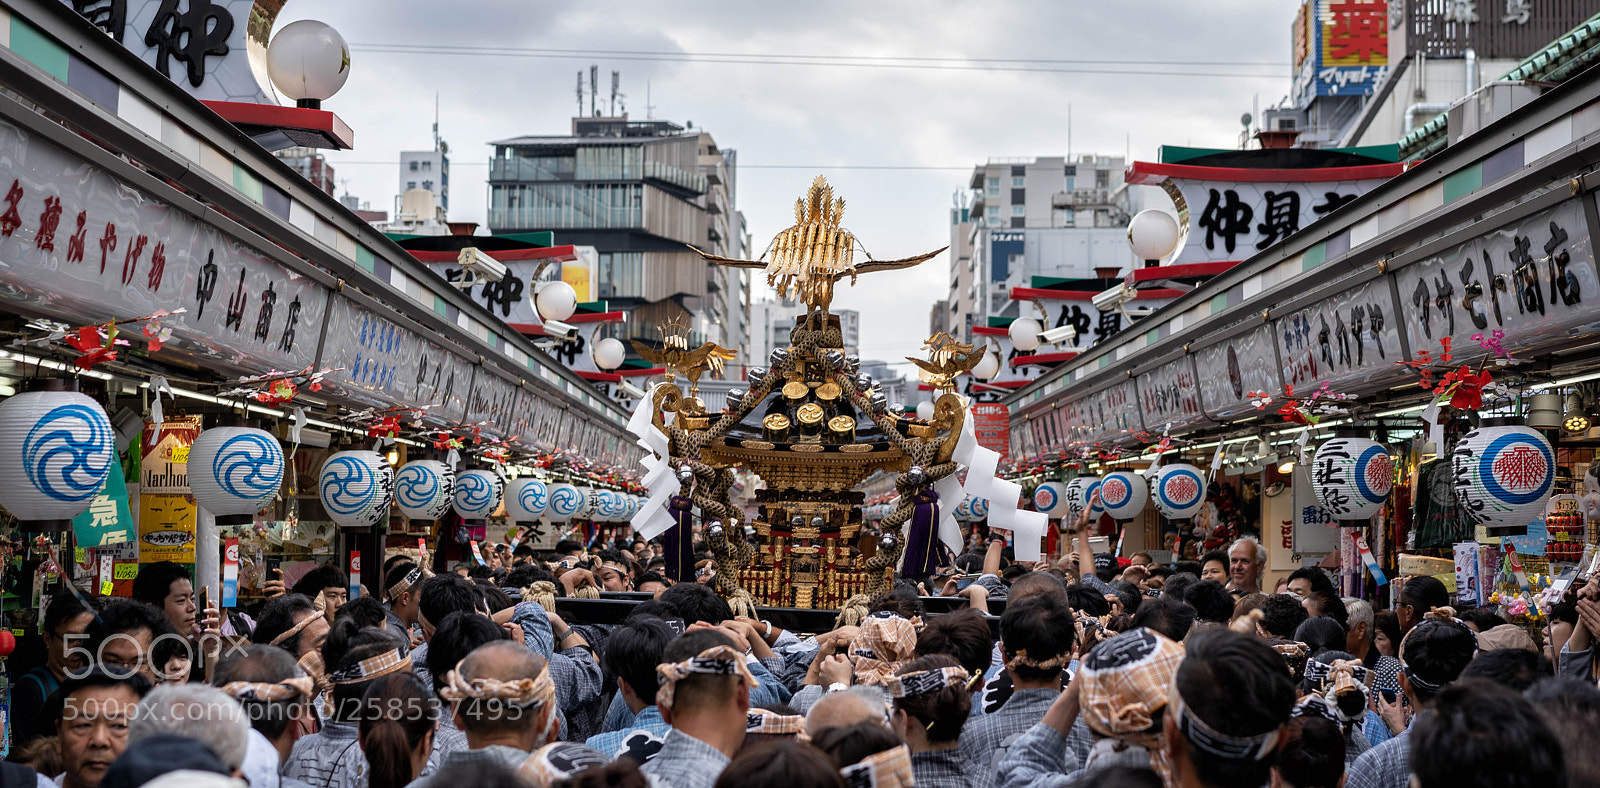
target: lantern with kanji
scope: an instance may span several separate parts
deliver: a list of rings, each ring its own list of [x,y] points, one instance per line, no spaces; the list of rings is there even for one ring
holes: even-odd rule
[[[974,519],[972,515],[972,498],[963,497],[961,501],[957,506],[955,512],[955,519],[959,522],[970,522]]]
[[[436,460],[416,460],[408,463],[400,468],[395,479],[395,500],[402,512],[410,519],[427,520],[437,520],[449,510],[453,502],[455,475],[452,469],[444,463]]]
[[[285,456],[278,438],[263,430],[237,426],[224,426],[203,431],[194,440],[188,455],[188,478],[196,503],[215,516],[218,525],[249,524],[255,514],[270,504],[278,494],[285,472]]]
[[[1033,496],[1033,503],[1036,510],[1045,514],[1052,519],[1059,519],[1067,516],[1068,510],[1066,488],[1065,483],[1052,481],[1041,483],[1035,490]]]
[[[545,513],[548,503],[548,489],[543,481],[532,477],[525,477],[513,481],[509,484],[506,500],[507,517],[516,522],[530,522],[538,520]]]
[[[1101,478],[1093,476],[1078,476],[1066,484],[1065,495],[1068,512],[1066,516],[1076,518],[1086,508],[1090,506],[1094,495],[1098,490]],[[1091,512],[1091,517],[1098,517],[1103,511],[1103,504],[1094,506]]]
[[[1325,442],[1314,454],[1310,472],[1313,489],[1320,505],[1334,518],[1341,521],[1355,521],[1368,520],[1379,512],[1391,493],[1394,480],[1394,465],[1386,447],[1375,441],[1362,437],[1336,437]]]
[[[330,519],[342,528],[369,528],[387,518],[393,487],[394,471],[382,455],[370,450],[353,450],[339,452],[329,456],[324,462],[318,479],[319,498]]]
[[[1149,498],[1149,487],[1144,477],[1137,473],[1129,471],[1118,471],[1104,476],[1098,489],[1101,503],[1107,513],[1114,519],[1121,522],[1130,521],[1142,512]]]
[[[498,474],[487,470],[476,469],[464,471],[457,477],[453,492],[453,507],[463,520],[482,521],[493,515],[499,508],[502,501],[504,484]]]
[[[0,479],[0,504],[20,521],[22,531],[66,530],[75,516],[87,509],[117,465],[116,435],[103,408],[91,398],[75,391],[51,390],[19,393],[0,403]]]
[[[1205,477],[1199,469],[1190,464],[1174,464],[1161,467],[1156,474],[1152,499],[1157,510],[1168,519],[1182,520],[1191,518],[1204,507],[1207,487]]]
[[[1470,432],[1461,439],[1451,456],[1455,493],[1468,517],[1485,527],[1490,537],[1525,535],[1529,522],[1543,514],[1553,487],[1556,467],[1553,449],[1542,434],[1526,426],[1488,426]]]

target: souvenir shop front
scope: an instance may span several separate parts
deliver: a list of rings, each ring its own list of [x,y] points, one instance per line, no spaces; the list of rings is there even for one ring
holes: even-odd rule
[[[1302,564],[1338,568],[1346,594],[1383,598],[1399,575],[1436,574],[1466,602],[1505,602],[1519,614],[1554,575],[1587,557],[1600,486],[1589,472],[1600,433],[1591,424],[1600,414],[1600,283],[1595,258],[1597,174],[1589,163],[1600,150],[1600,78],[1592,73],[1557,86],[1532,103],[1452,143],[1328,216],[1198,286],[1111,340],[1103,341],[1009,398],[1014,477],[1040,482],[1135,469],[1149,488],[1150,510],[1127,534],[1160,558],[1190,558],[1244,535],[1258,536],[1270,552],[1264,588]]]
[[[627,467],[639,454],[623,434],[627,412],[275,157],[249,136],[61,3],[18,1],[0,19],[0,312],[0,522],[6,532],[5,597],[10,626],[26,629],[50,576],[67,573],[88,593],[127,595],[140,565],[168,559],[193,566],[212,598],[230,607],[255,593],[272,568],[289,582],[319,563],[349,569],[352,586],[378,590],[385,556],[426,549],[436,565],[469,558],[490,517],[508,509],[549,538],[574,518],[623,521],[633,504]]]

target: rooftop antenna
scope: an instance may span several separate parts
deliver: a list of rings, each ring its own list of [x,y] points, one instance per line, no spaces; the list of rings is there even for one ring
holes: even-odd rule
[[[439,132],[439,95],[436,91],[435,100],[435,118],[432,128],[435,147],[435,151],[439,151],[441,142]]]
[[[598,86],[598,65],[591,65],[590,70],[590,107],[592,114],[596,117],[600,116],[597,108]]]
[[[651,102],[651,82],[647,78],[647,97],[646,102],[647,120],[653,119],[653,112],[654,106]]]
[[[618,99],[620,95],[619,91],[620,83],[620,71],[614,70],[611,73],[610,110],[610,117],[618,117],[617,112]]]
[[[576,93],[578,104],[578,111],[577,115],[581,118],[584,114],[583,106],[584,80],[583,72],[580,70],[577,74],[577,80]]]
[[[1067,161],[1072,162],[1072,110],[1070,102],[1067,108]]]

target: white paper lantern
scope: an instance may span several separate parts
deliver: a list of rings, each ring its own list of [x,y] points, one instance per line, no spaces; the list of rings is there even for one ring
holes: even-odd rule
[[[1101,481],[1099,477],[1091,476],[1079,476],[1067,482],[1064,495],[1068,509],[1065,517],[1076,519],[1090,503]],[[1098,507],[1091,513],[1092,517],[1098,517],[1103,511],[1103,505]]]
[[[1023,351],[1033,351],[1041,345],[1039,334],[1042,329],[1040,325],[1036,320],[1026,317],[1014,319],[1008,328],[1008,337],[1016,350]]]
[[[487,470],[475,469],[465,471],[458,476],[454,485],[453,504],[455,511],[465,520],[483,520],[493,515],[501,504],[505,485],[498,474]]]
[[[1187,464],[1174,464],[1161,467],[1157,473],[1151,497],[1158,511],[1169,519],[1188,519],[1198,513],[1205,505],[1207,484],[1204,474],[1195,466]]]
[[[1313,455],[1311,478],[1314,492],[1321,506],[1338,520],[1366,520],[1377,514],[1390,496],[1394,480],[1394,465],[1386,447],[1372,440],[1359,437],[1337,437],[1324,442]]]
[[[561,523],[568,522],[580,513],[586,506],[585,494],[574,485],[563,483],[549,485],[549,495],[546,516],[552,523]]]
[[[597,367],[602,370],[614,370],[621,366],[626,359],[626,349],[622,342],[615,338],[607,337],[596,342],[591,355]]]
[[[1035,490],[1033,496],[1033,504],[1035,509],[1053,519],[1057,519],[1067,516],[1068,511],[1066,483],[1050,481],[1040,484]]]
[[[339,452],[329,456],[322,466],[318,482],[320,500],[331,520],[341,527],[364,528],[372,526],[387,518],[393,487],[393,469],[379,453],[368,450],[353,450]]]
[[[963,498],[956,508],[955,513],[955,517],[958,522],[970,522],[972,519],[972,512],[971,508],[972,498]]]
[[[507,491],[506,506],[508,518],[515,522],[530,522],[538,520],[547,511],[549,490],[543,481],[532,477],[525,477],[511,482]]]
[[[584,507],[575,515],[575,519],[594,520],[599,510],[599,501],[598,491],[593,488],[588,486],[581,486],[578,488],[584,497]]]
[[[248,524],[253,516],[271,503],[279,493],[285,470],[285,456],[278,438],[263,430],[245,427],[225,426],[202,431],[195,439],[190,449],[187,466],[189,483],[196,502],[218,518],[219,525]]]
[[[437,520],[449,510],[453,502],[455,475],[453,470],[443,462],[432,460],[419,460],[410,462],[400,468],[395,477],[395,500],[402,512],[410,519]]]
[[[543,320],[564,321],[571,317],[575,310],[577,302],[576,290],[570,284],[559,280],[545,283],[539,286],[534,297],[536,310]]]
[[[103,408],[90,397],[74,391],[36,391],[17,394],[0,403],[0,479],[0,504],[25,524],[31,521],[55,521],[48,526],[36,525],[23,530],[65,529],[72,518],[86,510],[117,464],[116,435]]]
[[[1118,471],[1105,475],[1098,489],[1105,512],[1117,521],[1129,521],[1138,516],[1143,510],[1149,498],[1149,485],[1141,474],[1128,471]]]
[[[1556,465],[1551,444],[1538,432],[1525,426],[1494,426],[1474,430],[1463,437],[1451,457],[1456,496],[1469,517],[1487,528],[1490,536],[1515,536],[1525,534],[1529,522],[1543,514],[1552,490]]]

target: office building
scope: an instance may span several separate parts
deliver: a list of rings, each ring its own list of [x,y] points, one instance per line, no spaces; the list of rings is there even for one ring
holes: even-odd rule
[[[443,215],[449,215],[449,159],[446,147],[441,145],[430,151],[400,151],[400,164],[397,189],[397,194],[402,196],[411,190],[421,189],[433,194],[433,203]],[[397,207],[397,213],[402,209]]]
[[[629,313],[622,337],[660,340],[656,327],[672,319],[690,326],[690,342],[713,341],[732,348],[743,347],[750,332],[748,274],[743,270],[711,265],[685,246],[692,245],[711,254],[747,258],[748,232],[737,208],[737,152],[719,147],[708,132],[662,120],[633,120],[623,117],[574,117],[569,135],[528,135],[493,142],[488,223],[496,234],[550,230],[569,243],[594,246],[600,255],[595,272],[596,296]]]

